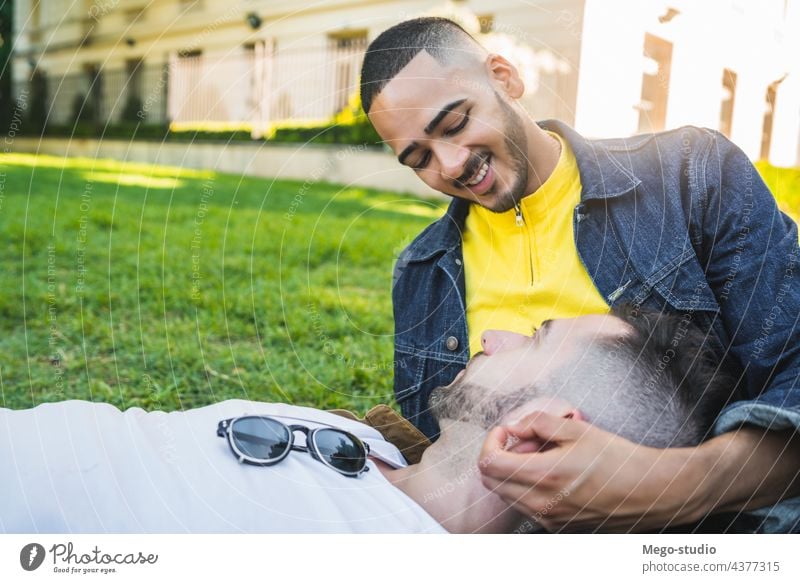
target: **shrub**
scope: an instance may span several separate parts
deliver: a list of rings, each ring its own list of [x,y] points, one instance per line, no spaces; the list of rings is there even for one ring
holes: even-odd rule
[[[170,127],[166,124],[146,124],[138,117],[142,107],[142,101],[134,96],[128,98],[119,123],[95,127],[95,113],[93,105],[84,95],[77,95],[73,103],[73,119],[77,120],[71,125],[48,126],[46,135],[81,138],[97,136],[108,139],[132,139],[189,142],[198,141],[237,142],[253,142],[248,124],[232,124],[219,128],[211,124],[182,125]],[[380,139],[362,109],[358,93],[354,93],[345,107],[330,119],[317,122],[286,121],[273,124],[263,141],[270,143],[302,143],[325,144],[378,145]]]

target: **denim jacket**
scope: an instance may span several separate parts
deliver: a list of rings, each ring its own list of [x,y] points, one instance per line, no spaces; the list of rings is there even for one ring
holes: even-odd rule
[[[573,210],[573,230],[577,251],[593,282],[610,306],[624,302],[690,314],[693,322],[708,332],[708,340],[740,381],[731,401],[714,423],[714,435],[729,431],[745,423],[776,430],[800,427],[800,388],[797,384],[800,367],[800,273],[797,226],[777,208],[776,201],[745,154],[718,132],[692,127],[622,139],[589,141],[561,122],[547,121],[539,125],[560,135],[569,143],[577,159],[582,185],[581,201]],[[393,301],[395,324],[395,398],[403,414],[432,439],[439,430],[427,407],[430,391],[453,380],[469,359],[461,233],[470,204],[454,198],[444,216],[424,230],[400,255],[394,270]],[[764,510],[761,531],[800,530],[800,499],[796,498]]]

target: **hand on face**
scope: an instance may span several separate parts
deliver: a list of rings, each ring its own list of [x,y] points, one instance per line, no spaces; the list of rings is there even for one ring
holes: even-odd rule
[[[523,426],[525,419],[533,413],[546,413],[555,417],[584,421],[585,419],[582,413],[566,400],[555,396],[544,396],[535,398],[507,415],[500,424],[507,428],[507,432],[510,437],[505,447],[506,451],[514,453],[526,453],[546,451],[555,445],[535,435],[514,430],[518,427]]]
[[[692,499],[692,494],[698,490],[703,476],[688,471],[687,457],[692,448],[655,449],[636,444],[584,422],[535,411],[514,425],[497,427],[488,434],[479,457],[483,485],[521,512],[549,530],[598,530],[624,532],[645,530],[696,520],[702,514],[699,500]],[[508,442],[551,444],[547,450],[541,451],[528,447],[517,451],[508,448]]]

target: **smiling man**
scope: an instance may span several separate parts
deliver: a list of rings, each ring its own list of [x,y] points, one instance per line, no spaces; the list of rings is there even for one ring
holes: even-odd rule
[[[783,531],[798,523],[800,448],[794,436],[800,423],[800,360],[798,238],[796,225],[782,213],[745,154],[717,132],[691,127],[619,140],[589,141],[561,122],[532,122],[518,101],[526,89],[515,67],[501,55],[489,54],[457,24],[437,17],[402,22],[379,35],[368,48],[361,73],[361,101],[374,127],[397,156],[429,186],[454,198],[446,215],[423,232],[398,258],[393,296],[395,315],[395,393],[404,415],[433,439],[439,430],[427,404],[433,388],[450,383],[469,358],[481,349],[481,333],[488,328],[524,332],[531,322],[601,313],[622,302],[680,314],[706,331],[707,342],[738,380],[731,402],[715,421],[713,438],[698,447],[676,449],[657,457],[622,438],[588,439],[573,426],[539,414],[513,428],[497,429],[486,441],[481,467],[486,483],[525,513],[537,514],[551,495],[566,488],[573,494],[545,519],[547,527],[596,526],[618,530],[658,528],[672,521],[689,522],[715,511],[751,509],[778,502],[762,529]],[[504,452],[497,446],[511,430],[524,437],[551,440],[557,454]],[[643,478],[636,469],[649,468]]]

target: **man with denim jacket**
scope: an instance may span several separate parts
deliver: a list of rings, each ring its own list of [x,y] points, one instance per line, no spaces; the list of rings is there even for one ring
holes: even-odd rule
[[[402,253],[395,267],[395,395],[404,415],[432,439],[439,431],[427,405],[432,389],[450,383],[476,349],[481,330],[469,329],[471,288],[465,283],[476,249],[467,250],[470,215],[485,209],[524,222],[520,206],[534,199],[560,165],[565,151],[574,157],[579,177],[579,198],[571,209],[569,245],[574,245],[582,276],[590,278],[589,292],[611,307],[622,302],[679,313],[706,331],[708,342],[738,380],[736,390],[714,425],[714,437],[695,448],[653,451],[596,428],[581,433],[573,422],[539,414],[489,434],[479,463],[485,484],[550,529],[653,530],[676,524],[690,524],[714,512],[742,512],[758,519],[753,530],[772,532],[800,530],[800,446],[796,437],[800,419],[800,389],[796,385],[800,368],[800,256],[796,224],[778,210],[773,197],[744,153],[717,132],[692,127],[616,140],[588,141],[560,121],[531,122],[517,102],[525,88],[514,66],[501,56],[487,54],[465,31],[445,19],[426,18],[408,21],[386,31],[369,46],[362,71],[362,102],[374,127],[403,163],[412,167],[428,186],[454,197],[445,216],[430,226]],[[548,452],[520,454],[503,450],[508,436],[550,441],[554,446]],[[503,247],[500,230],[492,244]],[[499,302],[487,311],[510,308]]]

